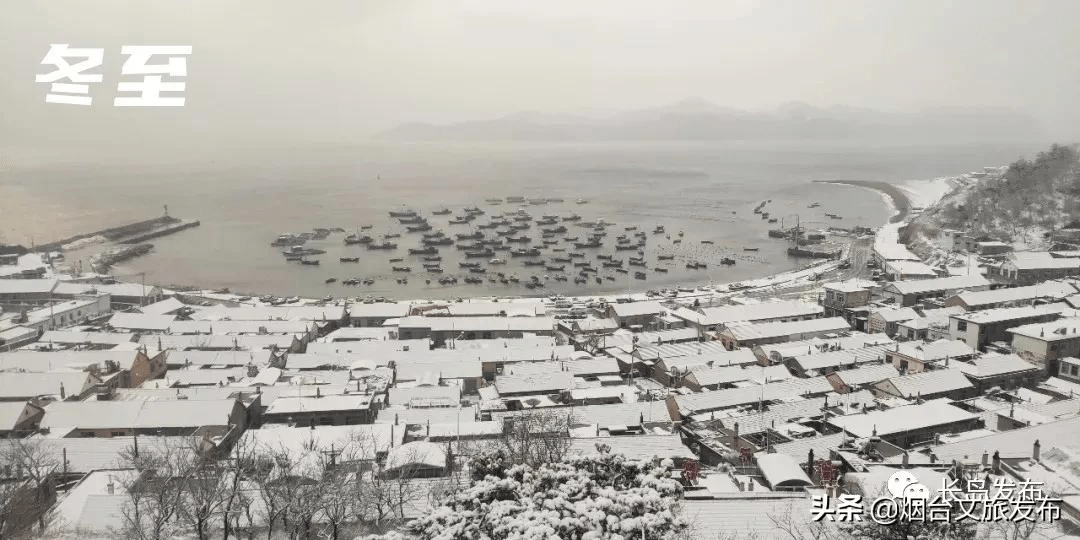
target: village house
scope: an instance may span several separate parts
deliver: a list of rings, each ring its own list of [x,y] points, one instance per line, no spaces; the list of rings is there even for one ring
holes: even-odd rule
[[[803,340],[757,346],[753,348],[755,355],[764,364],[783,364],[797,356],[819,352],[868,347],[883,344],[893,344],[893,340],[882,334],[869,334],[862,332],[846,332],[841,335],[830,335]]]
[[[787,360],[784,365],[795,375],[801,377],[813,377],[825,375],[840,370],[845,370],[868,364],[881,363],[885,360],[885,351],[892,345],[884,344],[860,348],[840,349],[825,351],[814,351],[808,354],[795,356]]]
[[[1043,368],[1048,373],[1058,373],[1058,359],[1066,357],[1080,357],[1080,317],[1068,317],[1045,323],[1029,324],[1006,330],[1012,337],[1011,343],[1014,351],[1022,358]]]
[[[642,376],[651,377],[661,384],[675,386],[672,378],[684,375],[692,368],[709,365],[715,366],[742,365],[757,363],[757,358],[750,350],[744,349],[729,351],[721,342],[680,343],[646,346],[635,349],[627,359],[619,359],[620,368]]]
[[[958,362],[953,365],[967,376],[980,394],[993,387],[998,387],[1004,390],[1010,390],[1034,384],[1045,375],[1043,370],[1014,354],[986,354],[967,362]]]
[[[950,338],[949,325],[949,317],[964,312],[962,307],[945,307],[947,308],[930,309],[922,310],[922,316],[897,323],[895,336],[898,340],[913,341],[911,340],[933,341]]]
[[[47,306],[24,312],[20,325],[33,328],[41,332],[88,323],[106,316],[111,312],[109,295],[105,294],[91,297],[81,297],[76,299],[52,303]]]
[[[13,401],[9,402],[0,402],[0,438],[14,438],[23,437],[34,432],[38,427],[44,413],[44,408],[31,402]]]
[[[883,440],[902,448],[907,448],[933,440],[941,433],[959,433],[977,429],[982,426],[982,421],[978,416],[950,404],[948,400],[941,399],[860,414],[852,414],[828,418],[828,423],[858,438],[879,437]]]
[[[434,317],[410,316],[400,319],[398,326],[400,339],[429,339],[436,347],[440,347],[451,341],[462,340],[479,340],[507,338],[519,338],[527,334],[546,336],[554,336],[554,320],[549,317]]]
[[[54,402],[45,407],[45,414],[40,427],[71,437],[110,437],[140,435],[170,435],[175,436],[208,433],[221,438],[238,436],[246,426],[246,411],[237,399],[216,400],[103,401],[94,400],[74,402],[70,401]]]
[[[102,283],[95,277],[90,281],[82,281],[72,280],[60,281],[54,291],[55,297],[72,299],[89,295],[94,296],[105,294],[109,296],[112,309],[117,311],[155,303],[164,299],[164,293],[160,287],[135,283],[124,283],[120,282]]]
[[[919,373],[939,367],[948,367],[948,362],[952,360],[966,360],[975,356],[976,352],[963,342],[951,340],[940,340],[927,343],[917,341],[896,343],[892,348],[885,348],[885,361],[893,366],[902,373]]]
[[[979,393],[976,388],[965,375],[964,371],[954,367],[949,368],[895,376],[872,385],[871,390],[878,398],[892,397],[908,400],[916,399],[928,400],[940,398],[948,398],[954,400],[961,400],[977,396]]]
[[[1007,342],[1010,336],[1008,330],[1022,325],[1049,322],[1060,318],[1068,306],[1063,303],[1029,306],[998,308],[952,315],[949,319],[950,338],[962,341],[972,348],[978,350],[983,350],[988,344],[996,342]]]
[[[886,279],[891,281],[908,280],[929,279],[938,277],[939,274],[930,266],[920,261],[888,261],[883,264],[882,270]]]
[[[295,426],[318,426],[366,424],[372,423],[383,400],[377,396],[365,393],[340,393],[336,394],[324,393],[317,385],[315,394],[297,397],[286,395],[279,396],[268,404],[262,415],[262,421],[267,424],[285,424]]]
[[[162,351],[149,351],[142,348],[126,347],[120,349],[80,351],[54,351],[50,352],[22,351],[0,353],[0,372],[43,372],[75,370],[91,372],[98,377],[99,383],[109,388],[130,388],[140,386],[146,381],[160,377],[166,372],[166,353]]]
[[[896,336],[898,329],[900,323],[919,317],[919,313],[914,309],[910,307],[881,307],[872,309],[867,321],[867,331],[871,333],[883,333],[890,337]]]
[[[71,348],[77,348],[81,350],[105,350],[114,348],[121,345],[132,343],[136,335],[129,333],[118,333],[99,331],[53,330],[41,334],[36,349]]]
[[[967,310],[973,311],[1001,307],[1009,307],[1023,305],[1029,305],[1042,302],[1055,302],[1077,293],[1076,287],[1070,282],[1053,280],[1031,285],[1015,287],[1009,287],[980,291],[966,291],[948,298],[944,303],[945,307],[960,306]]]
[[[58,283],[57,279],[45,278],[43,279],[0,279],[0,305],[12,306],[44,303],[54,299],[54,291]]]
[[[885,285],[882,290],[882,295],[886,301],[892,301],[895,306],[913,306],[927,299],[947,297],[966,290],[985,290],[990,288],[990,282],[980,275],[954,276],[929,279],[916,280],[894,281]]]
[[[827,283],[823,286],[824,291],[820,301],[824,310],[822,314],[826,317],[840,316],[845,318],[851,327],[857,330],[865,331],[865,321],[866,307],[870,301],[872,290],[875,285],[874,282],[863,280],[845,280],[847,281]]]
[[[96,391],[101,382],[97,376],[88,371],[59,371],[57,372],[4,372],[0,378],[0,402],[35,400],[39,402],[70,400],[77,401],[85,399]]]
[[[620,328],[632,328],[637,327],[641,329],[656,327],[656,319],[667,311],[657,301],[612,303],[607,305],[606,316],[614,320]]]
[[[1056,257],[1048,252],[1015,252],[1008,255],[999,268],[995,276],[1016,284],[1029,285],[1047,280],[1063,278],[1080,274],[1080,258],[1072,258]]]
[[[821,305],[799,301],[776,301],[747,304],[739,304],[715,307],[680,308],[672,312],[673,316],[685,320],[688,326],[696,328],[702,334],[723,330],[729,324],[737,322],[743,323],[750,322],[762,323],[798,321],[819,318],[825,310]]]
[[[409,311],[409,303],[355,303],[348,306],[348,317],[350,325],[356,327],[381,327],[391,320],[405,317]]]
[[[721,342],[730,350],[741,347],[753,347],[757,345],[807,339],[814,337],[821,337],[832,333],[851,330],[847,321],[841,317],[832,317],[820,319],[800,320],[789,322],[773,322],[754,324],[729,325],[719,335]]]

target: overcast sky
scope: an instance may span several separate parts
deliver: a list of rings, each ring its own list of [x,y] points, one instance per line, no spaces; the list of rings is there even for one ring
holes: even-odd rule
[[[1013,107],[1030,112],[1058,137],[1075,139],[1080,121],[1080,32],[1080,2],[1023,0],[829,1],[445,0],[181,0],[0,0],[0,142],[176,137],[201,140],[326,140],[363,138],[401,122],[482,119],[520,111],[582,112],[651,107],[697,96],[723,106],[764,110],[789,101],[895,110],[952,105]],[[179,109],[113,108],[123,44],[191,45],[186,108]],[[90,108],[43,103],[48,84],[34,82],[34,75],[53,69],[39,64],[52,42],[105,49],[104,83],[91,86],[94,103]]]

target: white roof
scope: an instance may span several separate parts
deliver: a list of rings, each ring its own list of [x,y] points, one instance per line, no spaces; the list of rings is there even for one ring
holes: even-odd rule
[[[864,384],[875,383],[890,378],[898,376],[898,372],[895,367],[890,364],[873,364],[869,365],[864,365],[857,368],[837,371],[829,375],[839,377],[846,385],[853,387],[857,387]]]
[[[313,451],[328,450],[332,447],[347,459],[374,459],[377,452],[384,452],[403,443],[406,430],[404,426],[394,426],[390,424],[363,424],[340,426],[288,427],[281,425],[270,425],[257,429],[248,429],[243,436],[245,440],[259,449],[267,452],[288,451],[289,456],[297,456]]]
[[[986,354],[974,359],[971,363],[957,362],[955,367],[971,377],[981,378],[1023,372],[1040,370],[1040,368],[1026,361],[1016,354]]]
[[[888,273],[903,276],[935,276],[937,275],[933,268],[926,264],[920,261],[899,260],[895,261],[885,261],[885,268]]]
[[[844,349],[821,352],[816,351],[809,354],[795,356],[791,361],[806,371],[864,364],[878,361],[885,358],[885,351],[891,346],[887,344],[861,348]]]
[[[207,321],[186,321],[176,320],[169,325],[169,331],[174,334],[214,334],[221,335],[250,334],[261,335],[270,334],[303,335],[309,331],[318,321],[281,321],[275,320],[259,321],[243,320],[237,321],[229,320]]]
[[[724,324],[741,321],[750,321],[767,320],[792,317],[801,317],[823,313],[824,308],[817,304],[794,300],[792,301],[769,302],[701,308],[699,312],[686,308],[679,309],[674,314],[682,318],[704,325],[710,325]]]
[[[847,330],[851,329],[849,323],[842,317],[825,318],[786,322],[772,322],[755,324],[729,325],[725,331],[738,341],[789,336],[799,340],[803,334]]]
[[[842,349],[861,348],[881,344],[890,344],[894,341],[883,333],[868,334],[861,332],[849,332],[851,334],[839,337],[816,337],[806,340],[802,340],[780,343],[762,345],[758,346],[766,357],[775,362],[805,354],[811,354],[816,351],[823,352],[832,349]]]
[[[443,445],[424,441],[413,441],[393,448],[388,452],[385,465],[385,469],[392,470],[407,466],[413,465],[440,468],[446,468],[446,453]]]
[[[870,316],[881,319],[887,323],[907,321],[919,317],[919,314],[912,307],[884,307],[874,311]]]
[[[224,349],[253,350],[268,349],[274,347],[284,350],[291,346],[295,338],[291,335],[179,335],[155,334],[155,335],[140,335],[138,343],[145,346],[179,350],[192,349]]]
[[[917,341],[902,342],[894,345],[890,351],[923,362],[930,362],[942,360],[948,358],[969,357],[975,354],[974,350],[964,342],[958,340],[941,339],[928,343]]]
[[[1014,328],[1008,329],[1007,332],[1020,335],[1031,338],[1035,338],[1047,341],[1053,341],[1065,339],[1076,339],[1080,330],[1080,317],[1068,317],[1045,323],[1039,323],[1024,325]]]
[[[655,457],[662,459],[697,459],[696,455],[682,443],[681,438],[677,435],[660,435],[649,434],[645,435],[634,435],[607,437],[578,437],[571,440],[570,453],[585,456],[598,455],[597,445],[601,444],[609,446],[613,454],[621,454],[632,460],[650,460]]]
[[[1076,258],[1069,258],[1055,257],[1048,252],[1015,252],[1008,255],[1006,264],[1012,265],[1021,270],[1057,269],[1080,268],[1080,259]]]
[[[106,371],[106,362],[115,362],[120,369],[130,369],[139,351],[127,350],[101,350],[73,351],[65,350],[63,351],[17,351],[6,353],[0,353],[0,371],[48,372],[53,371],[83,371],[92,366],[97,366],[102,372]]]
[[[572,372],[551,372],[549,373],[532,373],[524,375],[497,375],[494,385],[500,394],[515,394],[527,392],[540,394],[544,393],[559,392],[571,389],[574,385],[574,377]]]
[[[0,429],[7,430],[14,430],[17,424],[30,404],[28,402],[18,401],[16,402],[0,402]]]
[[[794,486],[807,486],[814,484],[801,468],[796,460],[787,454],[779,453],[758,453],[756,459],[757,465],[770,486],[774,488],[781,485]]]
[[[393,406],[397,405],[410,406],[423,406],[427,404],[434,404],[444,406],[458,406],[461,396],[461,387],[457,385],[448,385],[446,386],[421,386],[405,388],[397,387],[388,389],[388,405]]]
[[[889,381],[895,387],[902,397],[909,398],[915,398],[920,395],[927,396],[958,390],[973,388],[972,384],[964,374],[965,371],[953,366],[948,369],[929,370],[914,374],[892,377]]]
[[[989,286],[989,282],[981,275],[965,276],[953,276],[931,279],[895,281],[887,284],[885,288],[905,295],[932,292],[954,290]]]
[[[395,361],[396,377],[397,381],[411,381],[418,380],[428,374],[445,379],[474,378],[482,378],[482,363],[478,360],[464,358],[451,360],[403,358]]]
[[[990,455],[999,450],[1001,459],[1032,457],[1033,444],[1037,439],[1043,448],[1076,444],[1076,434],[1080,432],[1080,416],[1067,419],[1000,432],[992,435],[955,442],[934,447],[932,451],[941,461],[967,457],[976,460],[986,450]]]
[[[1048,298],[1061,299],[1077,293],[1076,288],[1070,283],[1059,281],[1048,281],[1036,285],[980,291],[965,291],[956,296],[970,308],[975,308],[997,304],[1042,298]]]
[[[165,428],[214,426],[227,425],[237,401],[232,399],[223,400],[115,401],[54,402],[45,407],[45,415],[40,426],[53,428],[74,427],[85,429],[134,428]]]
[[[876,433],[879,437],[979,418],[978,416],[954,406],[946,399],[937,399],[918,404],[906,405],[889,409],[828,418],[828,423],[844,430],[857,437],[869,437]]]
[[[846,293],[866,291],[877,286],[875,282],[867,280],[853,279],[843,281],[824,283],[823,289]]]
[[[554,319],[550,317],[488,317],[484,316],[472,317],[435,317],[410,316],[401,318],[398,328],[429,328],[433,332],[466,332],[489,331],[547,332],[554,330]]]
[[[136,335],[129,333],[95,332],[68,330],[50,330],[43,333],[38,342],[43,343],[78,344],[90,343],[94,344],[115,345],[123,343],[131,343]]]
[[[995,308],[953,315],[953,318],[977,324],[984,324],[1036,317],[1049,314],[1060,314],[1067,310],[1072,313],[1076,313],[1063,302],[1034,306],[1030,306]]]
[[[144,314],[153,315],[161,315],[170,314],[187,306],[175,298],[171,297],[139,308],[139,311]]]
[[[190,364],[194,366],[241,366],[252,365],[260,367],[268,365],[272,357],[272,352],[268,350],[248,351],[236,351],[232,350],[220,351],[169,351],[166,363],[172,365],[183,365]]]
[[[317,306],[313,305],[291,306],[253,306],[229,307],[222,305],[218,305],[195,310],[190,316],[190,320],[203,321],[331,321],[341,320],[345,314],[345,307],[336,305]]]
[[[633,302],[609,304],[616,317],[623,317],[647,315],[653,315],[661,313],[665,311],[658,301],[645,301],[641,302]]]
[[[0,294],[42,294],[52,292],[58,283],[56,279],[0,279]]]
[[[167,331],[176,318],[171,315],[150,315],[134,313],[116,313],[109,320],[108,325],[114,328],[137,330]]]
[[[757,402],[761,399],[768,401],[786,401],[798,399],[807,395],[822,394],[830,392],[834,389],[825,377],[814,377],[812,378],[794,378],[772,383],[688,394],[675,396],[675,400],[680,410],[693,413],[724,409]]]
[[[96,383],[97,379],[91,373],[80,371],[67,371],[63,372],[48,372],[34,373],[12,372],[0,374],[0,398],[29,398],[43,396],[60,396],[62,384],[68,397],[79,394],[89,386]]]
[[[271,403],[265,414],[291,414],[308,412],[362,410],[370,408],[372,395],[362,394],[338,394],[330,395],[324,394],[319,397],[304,397],[280,396]]]

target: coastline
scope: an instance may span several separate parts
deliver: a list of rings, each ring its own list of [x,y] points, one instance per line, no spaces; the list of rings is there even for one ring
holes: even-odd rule
[[[877,181],[845,180],[820,180],[814,182],[827,184],[848,185],[874,190],[888,197],[891,201],[891,205],[894,209],[894,215],[890,218],[889,223],[898,223],[904,221],[907,217],[911,210],[911,201],[906,193],[898,185],[885,182]]]

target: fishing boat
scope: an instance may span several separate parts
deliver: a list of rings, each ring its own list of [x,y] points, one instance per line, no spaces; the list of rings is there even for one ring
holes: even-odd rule
[[[473,232],[475,233],[461,234],[456,234],[455,237],[458,240],[479,240],[484,238],[483,233],[479,232]]]
[[[675,259],[673,254],[662,254],[657,256],[658,261],[659,260],[671,260]]]
[[[743,251],[750,252],[754,252],[759,251],[759,248],[757,247],[745,247],[744,246]]]
[[[313,266],[321,264],[320,263],[320,261],[316,259],[301,259],[300,262],[303,265],[309,265]]]
[[[300,261],[303,259],[303,255],[297,254],[286,254],[285,256],[285,260],[288,261]]]
[[[334,283],[338,280],[335,278],[329,278],[325,280],[325,283],[328,284]]]
[[[494,255],[494,251],[489,249],[473,251],[465,251],[465,258],[479,258],[490,257]]]
[[[373,243],[367,245],[367,249],[372,250],[392,250],[397,249],[397,244],[389,242],[384,242],[377,244]]]
[[[640,272],[635,272],[634,277],[637,279],[643,280],[646,279],[646,272],[642,272],[638,271]]]
[[[657,267],[652,270],[656,271],[654,272],[667,273],[669,269],[661,267]]]
[[[721,264],[730,266],[735,264],[735,260],[732,258],[726,257],[721,259]]]
[[[340,256],[339,261],[343,263],[355,263],[359,262],[359,257],[341,257]]]
[[[470,268],[467,270],[471,273],[475,273],[479,274],[486,273],[486,269],[481,267],[472,267],[474,268]]]
[[[368,224],[366,225],[361,225],[360,229],[363,230],[369,230],[373,228],[373,225]]]
[[[470,217],[454,217],[449,220],[449,224],[468,224],[473,219]]]
[[[701,240],[700,243],[703,244],[710,245],[714,244],[714,242],[710,240]]]
[[[504,199],[508,203],[521,203],[525,201],[525,197],[521,196],[509,196]]]
[[[574,242],[573,244],[575,248],[579,249],[583,249],[598,248],[602,246],[600,242],[595,240],[591,240],[587,242]]]
[[[373,242],[373,238],[367,235],[349,234],[344,239],[344,243],[347,245],[364,244],[368,244]]]
[[[306,242],[307,238],[305,236],[289,233],[284,233],[286,234],[279,235],[278,238],[271,242],[270,246],[291,246],[300,245]]]
[[[654,228],[653,233],[656,234],[664,234],[665,230],[663,225],[658,225]]]
[[[601,264],[602,267],[609,268],[617,268],[622,266],[622,262],[621,260],[619,261],[606,261],[602,263]]]
[[[406,226],[406,230],[409,232],[420,232],[432,230],[432,226],[426,223],[422,223],[422,224]]]
[[[443,273],[444,270],[439,266],[425,266],[425,271],[429,273]]]
[[[389,216],[393,218],[400,218],[404,217],[407,218],[416,216],[418,214],[414,210],[407,209],[399,211],[390,211]]]
[[[494,258],[489,261],[489,264],[496,265],[502,265],[506,264],[506,260],[498,258]]]
[[[579,198],[576,200],[576,204],[585,204],[589,202],[585,199],[583,198]]]
[[[400,238],[402,234],[398,233],[388,233],[383,235],[384,240],[385,239],[391,239]]]
[[[545,261],[541,260],[527,260],[523,262],[524,266],[544,266],[546,265]]]
[[[426,262],[438,262],[442,260],[442,257],[438,255],[433,255],[431,256],[426,256],[422,257],[422,260]]]
[[[562,221],[567,222],[575,222],[579,221],[583,218],[582,217],[576,214],[572,214],[569,216],[565,216],[561,218]]]
[[[465,268],[477,268],[481,266],[481,263],[477,262],[460,262],[458,267]]]
[[[423,248],[411,248],[407,251],[411,255],[434,255],[438,253],[438,250],[432,246],[428,246]]]
[[[411,271],[411,267],[405,266],[393,266],[391,271],[398,272],[409,272]]]
[[[390,257],[389,262],[393,263],[397,262],[401,262],[405,259],[401,258],[391,258]]]
[[[444,207],[433,211],[432,212],[433,215],[448,215],[452,213],[450,209]]]
[[[499,198],[487,198],[489,199],[485,199],[485,202],[489,204],[496,205],[500,204],[504,201],[503,200]]]

